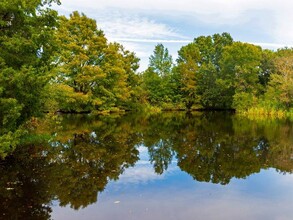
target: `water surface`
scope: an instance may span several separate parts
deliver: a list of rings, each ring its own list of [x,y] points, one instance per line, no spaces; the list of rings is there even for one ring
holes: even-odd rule
[[[248,119],[226,113],[198,113],[194,114],[176,113],[166,113],[154,116],[136,115],[132,113],[124,116],[95,116],[67,115],[43,120],[40,127],[28,135],[22,146],[17,149],[15,154],[0,162],[1,179],[0,184],[0,219],[138,219],[142,220],[147,219],[256,219],[293,219],[293,141],[293,123],[286,120],[260,119]]]

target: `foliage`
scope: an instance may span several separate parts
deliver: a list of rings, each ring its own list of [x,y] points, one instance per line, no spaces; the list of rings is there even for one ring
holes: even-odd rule
[[[233,40],[227,32],[222,34],[215,34],[212,36],[202,36],[195,38],[193,42],[181,48],[178,53],[177,66],[175,70],[178,74],[180,76],[182,95],[187,108],[190,109],[195,104],[199,104],[205,108],[230,108],[226,103],[225,96],[227,92],[225,91],[227,86],[222,83],[220,60],[225,46],[232,44]]]
[[[167,103],[174,102],[176,98],[176,95],[174,90],[176,87],[173,82],[172,68],[173,66],[172,57],[169,53],[167,48],[166,48],[161,44],[156,45],[152,55],[150,56],[149,61],[149,65],[148,69],[144,72],[142,76],[143,80],[143,85],[142,85],[145,90],[147,94],[148,98],[147,98],[150,103],[154,105],[162,105],[163,103]]]
[[[43,95],[43,89],[49,79],[48,74],[50,57],[52,50],[51,42],[51,37],[57,24],[57,12],[49,8],[52,2],[59,3],[59,1],[51,0],[47,1],[39,0],[30,1],[26,0],[15,0],[9,1],[5,0],[0,2],[0,97],[0,146],[1,156],[5,155],[13,150],[18,141],[17,140],[19,136],[16,131],[21,125],[34,116],[39,116],[42,112],[42,107],[44,102]]]
[[[73,111],[100,109],[106,109],[115,106],[123,106],[130,98],[133,94],[137,81],[137,77],[133,74],[138,67],[138,60],[133,53],[126,50],[120,45],[116,43],[108,43],[102,31],[97,29],[96,21],[76,12],[72,12],[69,19],[65,17],[60,17],[60,24],[55,36],[57,45],[61,49],[55,53],[54,63],[56,63],[56,74],[54,80],[50,83],[59,85],[67,91],[65,84],[72,88],[76,96],[84,97],[82,99],[70,97],[74,94],[68,96],[69,99],[74,98],[77,105],[71,105],[72,102],[64,103],[59,101],[61,109],[69,109]]]
[[[177,75],[179,79],[178,84],[179,89],[181,90],[183,102],[185,103],[187,109],[191,109],[192,105],[195,103],[196,97],[196,73],[198,69],[198,63],[200,58],[200,54],[199,50],[196,46],[196,45],[192,43],[182,47],[178,52],[178,56],[177,63],[178,63],[174,70]]]
[[[156,73],[159,77],[164,77],[170,74],[172,66],[173,66],[172,57],[169,53],[168,49],[163,46],[162,44],[157,44],[159,45],[156,45],[153,53],[155,53],[149,57],[149,69],[151,69],[151,71]]]
[[[235,42],[230,46],[226,47],[221,60],[222,70],[223,74],[225,77],[226,82],[231,84],[231,98],[233,102],[232,106],[235,108],[240,110],[251,107],[254,103],[254,99],[258,96],[259,92],[258,87],[260,86],[259,79],[259,70],[261,63],[261,48],[251,44],[243,43],[239,42]]]
[[[281,57],[276,58],[274,62],[276,70],[272,75],[271,73],[270,79],[265,97],[271,104],[273,106],[277,108],[289,109],[293,107],[293,53],[292,55]]]

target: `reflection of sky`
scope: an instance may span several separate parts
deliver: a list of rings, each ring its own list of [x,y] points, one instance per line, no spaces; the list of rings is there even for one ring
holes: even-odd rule
[[[130,184],[128,183],[137,184],[145,184],[149,182],[153,182],[157,180],[162,180],[176,171],[180,170],[179,169],[176,164],[176,162],[174,159],[172,162],[168,167],[168,170],[166,171],[161,175],[155,173],[152,165],[150,165],[149,159],[148,148],[143,146],[139,146],[138,148],[140,160],[136,163],[135,167],[131,167],[124,172],[120,177],[118,182],[114,182],[115,187],[120,187],[124,184]]]
[[[210,183],[203,183],[195,181],[187,174],[183,172],[176,166],[176,162],[172,163],[167,172],[160,176],[154,173],[152,165],[147,163],[148,159],[146,149],[140,147],[140,160],[136,166],[127,170],[120,178],[117,182],[111,182],[107,185],[106,190],[99,195],[97,203],[91,205],[84,209],[77,211],[72,210],[68,207],[62,208],[54,205],[52,219],[107,219],[112,220],[117,219],[121,220],[136,219],[143,220],[150,219],[154,220],[173,219],[220,219],[268,219],[285,220],[293,219],[293,176],[280,174],[273,169],[263,170],[260,173],[251,175],[245,179],[232,179],[229,185],[218,185]]]

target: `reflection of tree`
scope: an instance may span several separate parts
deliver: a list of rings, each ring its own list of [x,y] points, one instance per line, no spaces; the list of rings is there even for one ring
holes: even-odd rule
[[[195,179],[199,181],[227,184],[233,177],[240,178],[244,178],[265,168],[274,167],[282,171],[291,171],[293,167],[293,163],[289,156],[293,153],[293,146],[290,142],[290,137],[292,137],[292,125],[282,126],[280,122],[265,125],[253,123],[247,119],[232,117],[228,114],[217,114],[210,113],[199,116],[188,115],[174,118],[174,116],[167,118],[162,116],[156,118],[155,126],[158,132],[152,133],[154,128],[147,129],[144,135],[145,145],[149,147],[150,159],[154,166],[156,172],[161,174],[171,161],[174,153],[178,161],[178,166],[189,174]],[[282,132],[285,126],[287,132]],[[271,126],[279,126],[277,128]]]
[[[71,207],[75,209],[86,206],[97,201],[97,193],[103,191],[109,180],[117,180],[119,176],[124,170],[126,168],[133,165],[138,159],[138,152],[134,146],[133,142],[128,143],[120,142],[122,140],[116,139],[114,135],[109,135],[102,137],[94,132],[90,133],[74,134],[72,139],[65,143],[59,142],[54,144],[56,145],[55,150],[51,156],[54,161],[52,165],[53,172],[55,174],[54,184],[56,184],[56,195],[57,195],[61,205],[71,204]]]
[[[234,177],[243,178],[255,172],[259,172],[263,165],[263,161],[265,161],[266,149],[265,145],[261,145],[262,142],[258,143],[258,141],[239,137],[237,138],[228,138],[224,141],[219,139],[218,135],[214,135],[214,139],[206,139],[199,134],[195,138],[195,142],[183,147],[179,147],[177,151],[178,165],[181,169],[189,173],[195,180],[201,181],[225,184],[229,183],[230,179]],[[252,147],[246,147],[251,145]]]
[[[69,122],[63,122],[56,133],[41,127],[39,134],[46,132],[55,134],[51,138],[49,144],[45,141],[41,142],[43,144],[31,144],[19,147],[13,156],[9,157],[4,161],[0,161],[0,169],[2,176],[0,182],[0,200],[1,204],[0,211],[4,215],[9,219],[49,219],[51,210],[49,203],[54,199],[58,199],[62,206],[69,205],[75,209],[86,206],[97,201],[97,197],[98,193],[104,190],[109,180],[117,180],[122,172],[130,166],[133,166],[138,159],[138,151],[136,147],[140,140],[137,135],[128,124],[115,119],[98,120],[93,123],[86,119],[78,126],[65,124]]]
[[[195,124],[191,131],[189,127],[182,128],[181,137],[175,140],[176,144],[175,145],[178,160],[178,164],[181,169],[187,172],[195,179],[199,181],[227,184],[232,177],[243,178],[255,172],[259,171],[263,163],[265,153],[267,149],[260,146],[260,140],[254,137],[238,134],[234,132],[232,124],[231,117],[223,117],[221,122],[218,118],[212,116],[207,118],[202,118],[200,122]]]
[[[167,141],[163,140],[160,140],[159,142],[154,145],[150,146],[148,149],[151,163],[154,163],[154,168],[156,173],[161,174],[166,170],[168,169],[168,165],[172,162],[172,159],[174,154],[171,148],[170,149],[170,144],[168,140]]]
[[[38,220],[43,219],[49,219],[51,210],[49,205],[53,197],[50,191],[49,185],[47,183],[50,178],[47,174],[47,160],[39,154],[42,150],[42,148],[37,148],[34,146],[23,146],[15,151],[14,156],[10,156],[4,161],[0,161],[0,171],[1,175],[0,184],[0,219],[34,219]]]
[[[124,117],[109,117],[67,116],[57,122],[58,126],[53,126],[53,122],[43,124],[44,126],[35,131],[35,137],[31,136],[27,138],[32,143],[19,147],[13,155],[0,162],[1,179],[0,184],[0,213],[4,213],[0,219],[49,219],[51,210],[50,203],[53,199],[59,200],[62,206],[69,205],[76,210],[96,202],[98,193],[104,190],[109,180],[117,180],[126,168],[135,164],[138,159],[139,153],[136,146],[144,145],[148,148],[150,159],[156,173],[161,174],[168,169],[168,165],[176,158],[179,168],[191,175],[195,180],[215,183],[226,184],[233,178],[244,178],[263,169],[272,167],[281,172],[292,172],[293,166],[293,139],[293,128],[292,123],[284,121],[254,121],[225,114],[216,114],[212,113],[193,115],[181,113],[165,114],[148,117],[130,114]],[[47,141],[40,141],[38,137],[42,136],[51,132],[53,136]]]
[[[174,131],[181,127],[181,117],[185,115],[183,114],[176,115],[172,114],[165,114],[163,115],[155,116],[148,118],[148,123],[144,124],[141,131],[143,135],[143,142],[144,146],[148,147],[149,157],[150,157],[150,161],[153,165],[156,173],[161,174],[166,170],[167,170],[169,165],[172,161],[174,155],[173,146],[172,148],[173,143],[172,138],[176,138]]]

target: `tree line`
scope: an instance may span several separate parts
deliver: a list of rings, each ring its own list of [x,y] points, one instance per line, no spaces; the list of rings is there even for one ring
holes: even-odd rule
[[[240,42],[235,42],[228,33],[196,37],[194,41],[179,50],[176,63],[172,58],[167,49],[162,44],[158,44],[149,59],[149,67],[144,72],[138,72],[139,64],[139,58],[132,52],[125,49],[121,44],[108,42],[102,30],[98,28],[96,21],[79,12],[73,12],[69,17],[59,16],[57,12],[51,8],[51,4],[60,4],[60,0],[36,0],[32,1],[24,0],[0,1],[0,124],[0,141],[1,151],[8,151],[16,145],[19,136],[23,135],[27,123],[45,112],[92,112],[146,109],[154,110],[169,109],[234,109],[245,112],[256,111],[266,114],[292,112],[293,98],[293,50],[288,47],[277,51],[265,50],[256,45]]]
[[[162,107],[176,104],[187,110],[194,108],[211,109],[232,109],[242,112],[247,112],[252,109],[257,110],[261,110],[268,114],[275,112],[292,111],[293,103],[293,48],[284,48],[276,51],[268,50],[252,44],[233,41],[232,37],[227,33],[223,33],[210,36],[201,36],[194,39],[194,41],[183,47],[178,51],[178,57],[175,64],[172,62],[172,58],[167,49],[162,44],[158,44],[149,60],[149,66],[147,70],[142,73],[143,82],[142,85],[147,94],[147,101],[153,105],[158,105]]]

